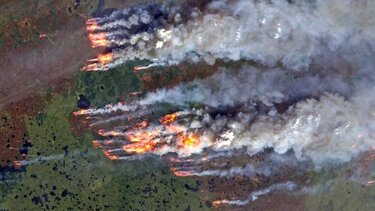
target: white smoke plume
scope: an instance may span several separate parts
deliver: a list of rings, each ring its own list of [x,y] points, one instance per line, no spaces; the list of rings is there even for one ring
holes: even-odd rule
[[[242,112],[237,114],[234,118],[223,116],[215,119],[208,117],[202,121],[202,125],[206,128],[202,134],[201,138],[207,142],[205,145],[211,144],[211,147],[217,151],[239,149],[246,147],[250,155],[256,154],[268,148],[273,148],[276,153],[283,154],[290,150],[294,151],[298,159],[303,160],[309,157],[319,167],[325,164],[346,162],[359,153],[371,149],[375,147],[374,137],[375,121],[375,100],[374,89],[360,93],[347,100],[335,94],[324,94],[318,100],[314,99],[309,99],[299,102],[290,108],[283,114],[278,113],[275,109],[271,108],[269,113],[257,115],[256,111],[249,113]],[[219,100],[221,96],[216,96]]]
[[[250,156],[271,148],[280,155],[292,150],[299,161],[312,160],[317,168],[328,165],[347,162],[360,153],[368,150],[372,150],[375,146],[375,92],[374,83],[369,79],[360,78],[362,74],[370,74],[374,71],[368,68],[353,70],[349,74],[344,71],[310,71],[301,73],[275,68],[264,68],[244,67],[239,70],[223,69],[209,78],[179,85],[170,89],[162,89],[148,94],[142,99],[132,102],[128,106],[120,105],[111,106],[101,109],[93,109],[83,112],[95,115],[105,114],[116,111],[128,113],[142,116],[144,112],[149,113],[155,103],[168,103],[188,110],[175,113],[177,120],[171,125],[180,129],[167,133],[170,128],[163,125],[161,130],[154,126],[131,132],[147,134],[157,133],[157,136],[152,136],[152,140],[164,145],[150,152],[159,155],[167,154],[172,152],[184,157],[203,152],[206,148],[216,152],[232,151],[245,148]],[[199,143],[193,148],[183,150],[171,140],[178,139],[179,133],[194,133],[199,134]],[[200,105],[202,109],[190,109],[193,104]]]
[[[276,0],[263,1],[253,0],[216,0],[187,17],[181,18],[179,8],[167,9],[159,5],[151,4],[115,11],[107,16],[88,21],[89,36],[94,47],[103,46],[110,52],[93,60],[88,70],[106,70],[133,59],[147,59],[153,61],[151,65],[133,68],[140,71],[159,64],[166,65],[176,64],[185,60],[195,62],[203,60],[212,65],[218,59],[234,61],[247,60],[240,68],[223,67],[210,77],[147,93],[144,97],[125,103],[110,104],[105,107],[76,111],[73,115],[84,115],[97,135],[93,143],[94,147],[101,149],[108,158],[114,160],[137,160],[151,156],[170,159],[171,171],[177,176],[216,177],[222,179],[242,177],[261,180],[282,176],[266,189],[254,190],[243,200],[220,200],[215,204],[244,205],[263,195],[277,191],[289,191],[295,193],[319,193],[324,185],[300,187],[291,180],[305,178],[305,173],[312,170],[328,169],[348,162],[365,152],[373,153],[375,146],[375,54],[375,2],[368,0],[304,0],[298,1]],[[160,109],[165,103],[174,108],[173,112],[165,115],[167,111]],[[294,172],[285,178],[284,172]],[[372,180],[365,184],[373,184]]]
[[[313,1],[303,0],[299,1],[275,0],[268,1],[246,0],[217,0],[207,5],[203,11],[193,12],[187,21],[181,21],[179,9],[162,10],[160,5],[158,11],[163,11],[163,18],[152,19],[156,17],[150,15],[155,5],[117,11],[107,17],[94,19],[89,22],[96,22],[100,30],[92,32],[93,34],[104,33],[107,40],[105,46],[121,46],[112,48],[114,60],[103,68],[108,69],[132,59],[146,59],[167,64],[175,64],[185,60],[195,61],[203,60],[210,64],[214,63],[216,59],[238,60],[243,59],[255,61],[270,66],[281,64],[290,69],[299,70],[306,69],[317,60],[327,59],[336,56],[338,52],[354,48],[360,48],[363,42],[374,48],[375,14],[375,2],[370,0],[319,0]],[[139,31],[130,29],[133,27],[148,26],[152,23],[158,23],[154,26],[146,27],[150,30]],[[125,12],[127,15],[118,15]],[[120,33],[126,29],[124,34]]]
[[[245,177],[249,177],[253,178],[258,176],[267,177],[271,177],[280,173],[289,167],[294,169],[303,168],[303,163],[297,161],[294,155],[290,154],[281,155],[274,153],[268,153],[266,157],[261,159],[257,159],[256,162],[249,163],[243,166],[234,166],[228,167],[226,162],[228,158],[232,158],[235,156],[226,154],[224,161],[224,165],[220,164],[218,165],[207,159],[197,160],[199,161],[193,160],[189,162],[196,164],[201,164],[210,163],[209,169],[205,169],[201,170],[200,166],[185,166],[174,168],[174,174],[180,174],[183,172],[188,172],[187,175],[190,176],[204,176],[227,177],[234,177],[238,176]],[[236,152],[236,155],[239,156],[246,157],[246,155],[240,152]],[[210,154],[216,154],[211,152]],[[220,167],[215,169],[214,167]]]
[[[215,205],[219,205],[223,204],[240,206],[248,204],[249,202],[257,200],[260,196],[268,194],[272,192],[280,191],[278,192],[285,191],[293,191],[298,187],[294,182],[288,181],[289,182],[275,184],[270,186],[270,187],[256,191],[250,193],[247,199],[243,200],[223,200],[215,201],[214,203]]]

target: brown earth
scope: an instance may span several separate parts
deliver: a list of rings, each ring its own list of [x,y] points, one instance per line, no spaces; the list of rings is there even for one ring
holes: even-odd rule
[[[0,150],[1,154],[0,159],[0,167],[8,166],[12,166],[14,160],[21,160],[24,158],[20,150],[23,145],[27,146],[30,142],[27,136],[26,128],[24,122],[25,114],[32,115],[37,114],[40,109],[39,100],[38,98],[29,97],[15,103],[11,103],[6,106],[3,111],[6,111],[6,113],[1,112],[0,131],[1,142],[0,143]]]
[[[99,0],[92,1],[82,0],[78,8],[74,9],[74,0],[55,0],[49,1],[27,0],[22,1],[6,0],[0,0],[0,52],[0,113],[7,118],[4,126],[1,130],[0,147],[0,154],[1,166],[7,165],[15,159],[20,159],[19,149],[26,138],[26,129],[24,125],[24,117],[36,115],[41,110],[37,92],[59,87],[61,81],[72,80],[74,76],[85,63],[87,59],[91,58],[100,53],[101,49],[92,49],[86,36],[85,25],[86,20],[99,4]],[[150,2],[146,0],[137,1],[113,0],[107,0],[100,7],[105,8],[121,8],[135,3]]]
[[[38,92],[50,89],[61,89],[62,81],[71,80],[74,75],[85,62],[89,58],[96,54],[91,48],[85,35],[85,21],[83,11],[87,13],[95,4],[82,4],[81,8],[74,11],[72,1],[40,1],[26,0],[24,1],[2,1],[0,9],[0,28],[3,33],[0,34],[0,44],[1,48],[0,55],[0,112],[2,116],[0,134],[0,167],[12,165],[12,161],[23,159],[20,150],[25,143],[29,142],[24,122],[25,118],[35,115],[41,111],[41,102]]]

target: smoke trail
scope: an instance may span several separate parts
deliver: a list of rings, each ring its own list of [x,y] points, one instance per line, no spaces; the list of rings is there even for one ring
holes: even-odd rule
[[[254,177],[259,176],[266,177],[270,177],[279,173],[283,170],[284,172],[288,168],[298,169],[302,169],[303,163],[297,161],[295,157],[291,154],[283,155],[282,156],[274,153],[268,153],[264,159],[257,158],[256,162],[249,163],[243,166],[237,166],[231,167],[223,166],[219,169],[214,169],[210,166],[208,170],[199,170],[199,166],[184,166],[176,168],[173,168],[173,173],[179,175],[183,172],[185,172],[185,176],[206,176],[229,177],[234,177],[238,176],[245,177]],[[203,164],[209,161],[205,159],[204,161],[191,161],[192,163],[197,164]],[[237,152],[237,156],[247,157],[246,155],[239,152]],[[232,155],[226,158],[233,159]],[[212,161],[210,164],[212,165]]]
[[[194,62],[203,60],[211,64],[217,59],[236,61],[242,59],[256,61],[254,66],[243,66],[239,69],[223,68],[209,78],[183,83],[168,89],[159,89],[131,102],[113,104],[105,107],[76,111],[73,115],[85,115],[98,136],[98,140],[93,141],[94,146],[101,149],[108,158],[114,160],[137,160],[149,155],[170,158],[171,171],[178,176],[250,177],[254,179],[258,176],[269,178],[289,170],[308,171],[303,164],[314,165],[316,171],[323,167],[332,167],[349,161],[364,152],[372,152],[375,148],[375,91],[374,58],[375,5],[372,1],[336,0],[297,1],[273,0],[269,1],[239,0],[229,1],[217,0],[181,18],[182,11],[178,8],[167,9],[159,5],[144,5],[115,11],[103,17],[99,17],[88,21],[87,28],[93,47],[105,46],[108,52],[91,61],[86,70],[107,70],[131,59],[148,59],[155,63],[137,69],[149,68],[157,64],[170,65],[186,60]],[[265,189],[256,190],[243,200],[221,200],[215,204],[243,205],[271,192],[287,190],[296,192],[297,184],[281,180]],[[160,117],[153,112],[162,102],[174,107],[173,112]],[[243,156],[241,164],[224,162],[235,160],[234,156]],[[302,188],[301,192],[315,192],[315,188]],[[300,176],[298,171],[292,176]]]
[[[224,200],[214,201],[214,205],[216,205],[216,206],[224,204],[231,205],[241,206],[249,203],[249,202],[257,200],[259,196],[265,195],[271,192],[280,191],[292,191],[296,189],[298,187],[297,186],[294,182],[288,181],[288,182],[271,185],[270,187],[260,190],[252,192],[249,196],[248,199],[242,200]]]
[[[142,140],[153,140],[151,146],[162,145],[146,152],[162,155],[173,151],[181,156],[189,156],[195,153],[199,153],[207,149],[218,152],[246,148],[249,154],[253,155],[263,151],[268,148],[273,148],[276,153],[283,154],[292,149],[299,160],[311,159],[319,167],[332,164],[347,162],[360,153],[374,147],[375,114],[374,116],[375,98],[373,84],[369,79],[363,79],[362,74],[371,74],[374,70],[365,68],[348,73],[333,71],[312,71],[300,73],[287,71],[275,68],[271,69],[263,68],[244,67],[239,70],[233,70],[223,69],[211,77],[203,80],[198,80],[169,89],[163,89],[147,94],[145,98],[132,102],[128,105],[110,105],[105,108],[87,110],[81,113],[97,115],[110,113],[116,111],[122,113],[136,110],[141,119],[145,111],[149,112],[153,105],[159,103],[168,103],[188,110],[175,113],[170,126],[165,121],[160,128],[153,126],[141,130],[137,129],[133,132],[142,134]],[[177,143],[181,133],[186,134],[196,134],[200,142],[192,148],[182,150]],[[190,110],[192,104],[201,105],[202,109]],[[150,147],[146,143],[135,147]]]
[[[209,4],[201,11],[194,11],[185,22],[181,20],[181,9],[177,8],[167,10],[157,5],[148,5],[117,11],[103,18],[96,18],[89,21],[90,24],[95,23],[95,29],[100,29],[92,31],[92,36],[105,37],[106,41],[97,43],[110,47],[114,60],[103,67],[97,66],[98,70],[107,70],[133,58],[146,59],[167,64],[175,64],[187,59],[194,62],[203,60],[210,64],[214,63],[216,59],[238,60],[243,59],[256,61],[269,66],[280,64],[291,69],[299,70],[308,68],[314,61],[335,57],[339,51],[355,48],[364,43],[374,46],[375,14],[375,2],[367,0],[356,1],[352,0],[324,0],[291,2],[284,0],[261,1],[249,0],[237,0],[233,1],[219,0]]]

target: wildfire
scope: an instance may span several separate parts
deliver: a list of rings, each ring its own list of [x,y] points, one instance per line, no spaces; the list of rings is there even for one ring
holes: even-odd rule
[[[134,71],[138,71],[143,70],[149,68],[146,66],[137,66],[133,68]]]
[[[102,54],[97,57],[99,58],[97,58],[99,62],[103,65],[104,65],[112,61],[113,60],[113,56],[112,53],[105,53],[107,54]]]
[[[174,112],[173,114],[170,114],[166,115],[160,119],[160,123],[164,125],[174,122],[177,116]]]
[[[14,160],[13,165],[16,169],[19,169],[28,163],[25,161],[15,161]]]
[[[81,109],[72,113],[75,117],[76,116],[88,114],[88,111],[83,109]]]
[[[183,148],[191,147],[195,146],[199,144],[199,138],[196,134],[192,133],[191,133],[187,135],[179,134],[178,133],[178,137],[180,144],[180,146],[185,147]]]
[[[105,65],[109,63],[113,60],[113,54],[111,53],[104,53],[106,54],[101,54],[96,57],[98,58],[91,59],[87,61],[91,64],[88,64],[82,68],[81,67],[81,71],[96,71],[103,70],[104,67],[105,69]]]
[[[148,127],[149,123],[147,121],[143,121],[138,123],[134,126],[134,128],[139,129],[145,128]]]
[[[81,67],[81,71],[98,71],[99,68],[97,64],[95,63],[87,65],[82,68]]]
[[[97,133],[101,136],[122,136],[123,134],[124,133],[117,131],[113,131],[115,130],[105,132],[102,130],[98,130],[98,131]]]
[[[153,150],[155,145],[153,142],[142,142],[138,143],[134,143],[123,146],[123,150],[126,152],[131,153],[137,153],[137,154],[149,152]]]
[[[96,21],[91,19],[87,21],[86,24],[86,30],[89,31],[94,31],[98,29],[99,29],[99,27]]]
[[[93,48],[103,46],[107,46],[108,44],[108,42],[104,33],[100,33],[96,34],[89,34],[88,37],[91,43]]]
[[[46,38],[48,35],[45,33],[43,33],[39,35],[39,38]]]
[[[109,159],[112,160],[118,160],[119,158],[120,157],[116,155],[112,155],[108,150],[103,150],[104,155]]]
[[[154,130],[150,132],[148,131],[139,131],[132,133],[128,133],[126,134],[126,138],[131,142],[135,143],[136,142],[148,142],[153,139],[157,137],[160,133],[160,131],[158,130]]]
[[[94,140],[93,142],[92,140],[93,147],[96,148],[100,148],[101,146],[100,141]]]
[[[216,200],[215,202],[214,200],[212,204],[217,207],[217,206],[221,206],[220,205],[225,203],[225,201],[221,200]]]
[[[184,177],[191,176],[192,174],[192,172],[190,171],[179,171],[174,168],[170,168],[170,171],[176,176],[180,177]]]

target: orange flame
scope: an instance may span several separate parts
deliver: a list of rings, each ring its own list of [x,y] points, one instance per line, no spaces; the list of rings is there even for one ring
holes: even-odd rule
[[[150,124],[146,121],[143,121],[138,123],[133,127],[136,129],[140,129],[145,128]]]
[[[220,200],[216,200],[215,202],[214,200],[212,204],[217,207],[218,206],[224,203]]]
[[[98,55],[98,58],[97,58],[99,62],[103,65],[104,65],[112,61],[113,60],[113,56],[112,53],[105,53],[107,54],[102,54]]]
[[[47,36],[47,34],[45,33],[43,33],[39,35],[39,38],[46,38]]]
[[[113,54],[111,53],[107,53],[105,54],[99,54],[96,58],[88,60],[89,63],[92,63],[87,65],[82,68],[81,67],[81,71],[97,71],[105,67],[106,64],[110,63],[113,59]],[[99,68],[100,66],[98,65],[100,62],[101,66],[101,68]]]
[[[76,116],[83,115],[88,113],[88,111],[83,109],[81,109],[72,113],[75,117]]]
[[[108,42],[104,33],[100,33],[96,34],[89,34],[88,37],[91,43],[93,48],[103,46],[107,46],[108,44]]]
[[[199,144],[199,138],[196,134],[192,133],[191,133],[187,135],[182,134],[178,134],[178,138],[180,143],[180,146],[186,148],[195,146]]]
[[[137,153],[137,154],[149,152],[153,150],[155,145],[153,142],[141,142],[137,143],[133,143],[128,145],[123,146],[123,150],[129,153]]]
[[[109,159],[112,160],[118,160],[119,158],[119,156],[110,154],[110,152],[106,150],[103,150],[104,155]]]
[[[101,146],[99,141],[95,140],[93,142],[92,140],[93,147],[97,149],[97,148],[101,148],[99,147]]]
[[[82,68],[81,67],[81,71],[97,71],[98,70],[98,66],[95,62],[94,64],[90,64],[85,66]]]
[[[176,176],[183,177],[191,176],[192,174],[192,172],[190,171],[179,171],[174,168],[170,168],[171,172]]]
[[[173,114],[168,114],[163,117],[160,119],[160,123],[164,125],[174,122],[177,116],[174,112]]]
[[[96,21],[91,19],[87,21],[86,24],[86,30],[89,31],[94,31],[98,29],[99,29],[99,27]]]
[[[159,135],[160,131],[159,130],[155,130],[150,132],[146,131],[140,131],[133,133],[127,133],[126,136],[129,141],[134,143],[135,142],[148,142],[153,139],[157,137]]]
[[[150,64],[149,66],[135,66],[133,69],[133,71],[139,71],[144,70],[150,68]]]
[[[97,133],[101,136],[119,136],[123,135],[123,133],[118,131],[113,131],[115,130],[105,132],[102,130],[98,130],[98,131]]]

